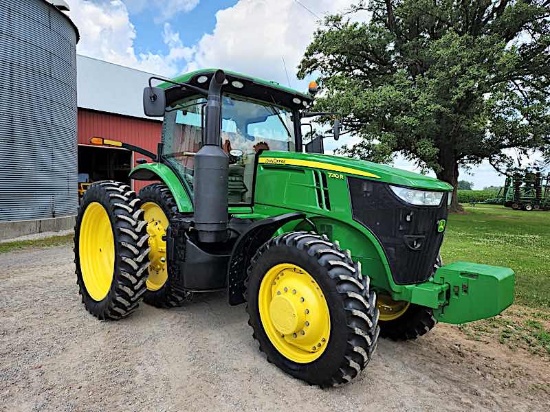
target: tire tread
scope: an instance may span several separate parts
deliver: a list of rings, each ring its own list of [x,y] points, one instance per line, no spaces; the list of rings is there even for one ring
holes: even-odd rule
[[[116,320],[127,316],[137,308],[141,297],[145,291],[143,279],[149,264],[148,260],[142,257],[148,253],[148,246],[143,242],[136,242],[137,239],[147,239],[148,236],[144,228],[140,223],[140,215],[139,210],[140,202],[136,194],[128,185],[113,181],[102,181],[91,184],[83,197],[77,218],[75,229],[74,247],[77,281],[79,288],[79,293],[86,308],[90,313],[101,320]],[[80,266],[79,245],[79,239],[80,227],[86,206],[93,202],[98,202],[105,208],[111,221],[115,243],[115,265],[112,284],[109,293],[102,301],[98,302],[91,298],[87,291],[84,283]]]

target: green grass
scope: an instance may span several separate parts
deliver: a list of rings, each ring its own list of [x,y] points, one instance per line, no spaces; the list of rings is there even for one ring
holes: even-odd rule
[[[478,205],[471,207],[465,205],[465,214],[451,214],[442,251],[442,256],[445,263],[461,260],[513,268],[516,274],[516,296],[515,303],[538,309],[550,309],[550,212],[534,212],[516,211],[502,206]]]
[[[515,305],[495,317],[462,325],[458,328],[470,339],[483,342],[498,342],[514,350],[521,349],[545,357],[550,357],[550,212],[532,212],[518,211],[494,205],[478,205],[474,207],[465,205],[465,214],[451,214],[442,251],[442,256],[445,263],[460,260],[510,267],[516,272]]]
[[[73,234],[69,234],[69,235],[49,237],[44,239],[30,240],[10,242],[4,243],[0,243],[0,253],[4,253],[15,250],[20,249],[31,247],[47,247],[60,246],[65,245],[71,242],[73,238]]]
[[[502,315],[480,321],[460,325],[459,328],[469,339],[483,342],[496,341],[513,349],[521,348],[533,354],[544,356],[550,355],[550,330],[545,323],[535,319],[539,313],[527,313],[515,307],[507,311]]]

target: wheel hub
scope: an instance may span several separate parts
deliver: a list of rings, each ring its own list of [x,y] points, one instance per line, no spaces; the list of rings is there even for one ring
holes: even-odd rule
[[[262,281],[259,298],[260,314],[266,333],[273,344],[287,358],[298,363],[308,363],[318,358],[324,351],[330,335],[330,315],[326,301],[321,289],[315,280],[304,270],[293,264],[279,264],[269,270]]]
[[[303,308],[299,309],[299,301],[295,295],[285,296],[287,295],[278,295],[272,299],[270,306],[270,315],[273,323],[276,329],[283,334],[291,334],[302,330],[305,324],[305,312]]]
[[[386,295],[379,295],[377,301],[377,306],[379,310],[380,314],[379,320],[384,321],[389,321],[394,320],[398,318],[404,314],[410,306],[410,302],[404,301],[395,301],[390,297]]]
[[[156,220],[153,220],[147,224],[147,231],[149,235],[148,243],[151,250],[149,254],[150,263],[150,267],[157,272],[159,272],[165,268],[166,262],[166,243],[165,239],[166,231],[160,221]]]
[[[99,203],[93,202],[88,205],[85,211],[81,223],[79,241],[79,255],[83,281],[87,291],[91,298],[96,301],[102,301],[110,291],[113,278],[115,259],[115,248],[114,237],[108,213],[104,207]]]
[[[146,283],[148,291],[156,291],[162,288],[168,279],[168,273],[166,260],[166,231],[169,225],[169,221],[166,215],[160,206],[153,202],[145,202],[142,206],[144,213],[144,218],[147,223],[147,231],[149,236],[148,243],[150,249],[148,257],[150,262],[148,270],[148,277]]]

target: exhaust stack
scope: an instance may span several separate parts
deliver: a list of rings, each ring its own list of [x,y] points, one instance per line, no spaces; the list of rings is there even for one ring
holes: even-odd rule
[[[228,235],[228,181],[229,161],[228,157],[220,147],[221,121],[221,90],[225,80],[225,73],[221,70],[216,70],[210,82],[205,112],[206,120],[206,133],[203,133],[203,145],[194,157],[195,161],[194,208],[195,228],[198,232],[199,242],[214,243],[227,241]]]

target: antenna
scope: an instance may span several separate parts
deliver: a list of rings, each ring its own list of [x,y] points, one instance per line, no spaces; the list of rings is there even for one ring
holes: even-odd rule
[[[293,0],[298,4],[304,9],[319,20],[321,20],[321,17],[314,12],[309,8],[302,3],[302,2],[298,0]]]
[[[286,66],[286,64],[283,56],[281,56],[285,72],[289,88],[290,87],[292,87],[291,84],[290,80]]]

